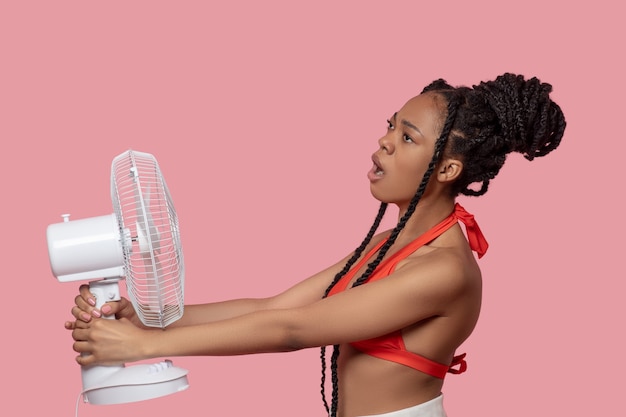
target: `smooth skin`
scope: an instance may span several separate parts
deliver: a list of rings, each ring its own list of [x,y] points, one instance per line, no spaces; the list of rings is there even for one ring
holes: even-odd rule
[[[64,325],[73,333],[75,351],[81,353],[76,359],[80,365],[115,364],[160,357],[209,355],[213,356],[292,351],[307,348],[339,344],[339,416],[344,417],[383,413],[405,408],[433,399],[441,393],[443,381],[402,365],[363,354],[351,347],[350,342],[373,338],[401,329],[408,350],[442,363],[450,363],[456,350],[474,329],[480,310],[482,285],[480,271],[459,224],[450,229],[400,262],[394,272],[386,278],[324,298],[323,294],[349,256],[278,295],[262,299],[242,299],[198,305],[186,305],[184,316],[164,330],[144,328],[128,300],[105,304],[99,312],[86,285],[81,286],[71,314],[77,319]],[[397,205],[402,216],[416,190],[432,156],[445,114],[441,98],[434,93],[424,93],[412,99],[390,118],[387,132],[379,141],[379,147],[373,156],[375,165],[368,175],[372,194],[379,200]],[[441,221],[453,211],[454,198],[450,196],[449,187],[464,168],[461,160],[445,157],[435,170],[425,193],[416,210],[386,256],[391,255]],[[386,231],[374,237],[368,249],[390,234]],[[119,320],[103,320],[101,314],[115,314]]]

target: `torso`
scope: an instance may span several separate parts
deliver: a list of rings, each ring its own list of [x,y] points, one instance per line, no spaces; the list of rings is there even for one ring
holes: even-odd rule
[[[455,225],[433,241],[423,246],[397,264],[396,270],[421,263],[425,271],[435,263],[442,262],[451,257],[461,262],[463,278],[470,284],[465,294],[450,305],[445,306],[444,313],[421,321],[403,329],[402,334],[407,350],[441,363],[449,363],[458,347],[469,335],[475,326],[479,314],[481,299],[481,282],[480,271],[464,235],[459,226]],[[430,376],[407,366],[374,357],[361,352],[348,344],[340,345],[338,369],[340,406],[339,415],[343,417],[383,413],[405,408],[430,400],[440,394],[443,386],[443,379]],[[386,258],[391,257],[416,237],[406,236],[398,239],[387,254]],[[389,234],[385,233],[373,239],[365,253]],[[355,274],[352,283],[365,270],[365,266]]]

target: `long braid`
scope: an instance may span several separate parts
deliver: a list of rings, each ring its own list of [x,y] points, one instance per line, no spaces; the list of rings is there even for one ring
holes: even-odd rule
[[[398,236],[405,226],[407,222],[414,212],[425,191],[433,172],[440,159],[447,142],[448,135],[449,135],[453,125],[457,106],[455,100],[448,103],[448,116],[440,137],[435,144],[435,151],[416,193],[410,202],[404,215],[403,215],[385,243],[378,252],[377,257],[368,266],[366,270],[354,283],[352,287],[360,286],[367,281],[373,272],[378,266],[388,251],[395,242]]]
[[[389,249],[393,244],[411,216],[424,193],[431,177],[442,155],[455,120],[458,105],[458,101],[453,95],[448,100],[447,116],[440,136],[435,144],[435,148],[433,156],[424,175],[416,193],[409,204],[406,212],[401,218],[385,243],[379,251],[375,260],[368,264],[366,271],[356,280],[352,287],[358,286],[366,282],[383,258]],[[322,348],[323,367],[322,394],[325,408],[331,417],[336,417],[338,405],[338,382],[337,369],[339,353],[339,345],[334,345],[331,358],[332,390],[332,398],[330,412],[324,394],[325,372],[325,348]],[[347,270],[341,275],[346,274],[349,269],[343,268]],[[331,287],[335,285],[334,281]]]
[[[345,275],[360,256],[371,240],[379,226],[386,211],[388,204],[386,203],[381,203],[376,217],[366,236],[358,248],[354,252],[352,256],[346,263],[340,272],[336,274],[332,283],[328,287],[325,292],[323,298],[326,298],[328,294],[340,279]],[[321,350],[320,357],[322,365],[321,388],[321,393],[324,406],[328,414],[330,414],[329,406],[328,405],[325,394],[326,370],[326,347],[322,345]],[[333,388],[336,384],[336,375],[333,374]],[[333,357],[335,356],[335,352],[338,351],[338,346],[333,349]],[[336,404],[334,404],[332,409],[336,409]],[[333,394],[333,398],[337,397]]]
[[[338,386],[339,388],[338,379],[337,364],[340,351],[340,345],[336,344],[337,345],[333,345],[333,351],[331,357],[331,372],[332,392],[332,396],[331,405],[332,403],[331,411],[331,417],[336,417],[338,408],[338,401],[339,397],[338,392]]]
[[[373,237],[380,224],[385,212],[388,205],[387,203],[381,203],[376,217],[368,233],[358,248],[354,252],[352,256],[346,263],[341,271],[337,273],[332,283],[328,287],[325,292],[323,298],[325,298],[331,290],[342,277],[349,271],[352,266],[360,256]]]

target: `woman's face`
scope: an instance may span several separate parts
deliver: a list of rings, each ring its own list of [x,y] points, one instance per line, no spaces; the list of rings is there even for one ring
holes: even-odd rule
[[[407,204],[415,194],[434,152],[434,144],[439,136],[442,123],[442,115],[443,103],[439,96],[433,93],[425,93],[411,99],[396,113],[389,119],[387,132],[378,142],[380,147],[372,156],[374,165],[368,174],[371,191],[375,198],[383,202],[394,203],[402,207]]]

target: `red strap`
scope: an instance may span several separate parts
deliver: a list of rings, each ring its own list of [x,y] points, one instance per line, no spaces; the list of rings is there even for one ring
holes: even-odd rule
[[[471,249],[477,252],[478,257],[481,258],[486,252],[489,245],[475,220],[473,215],[467,212],[460,204],[456,203],[455,206],[454,216],[464,224],[466,229],[469,244]]]
[[[379,346],[369,345],[366,340],[362,342],[354,342],[350,344],[358,350],[371,356],[386,360],[407,366],[425,373],[429,375],[440,379],[444,379],[446,373],[456,374],[460,374],[466,371],[467,365],[465,358],[465,353],[454,357],[450,365],[441,364],[423,356],[406,350],[402,350],[384,346]]]
[[[467,369],[467,364],[465,360],[466,353],[462,354],[454,357],[447,371],[449,373],[456,374],[460,374],[466,371]],[[458,365],[460,367],[458,368],[453,368]]]

